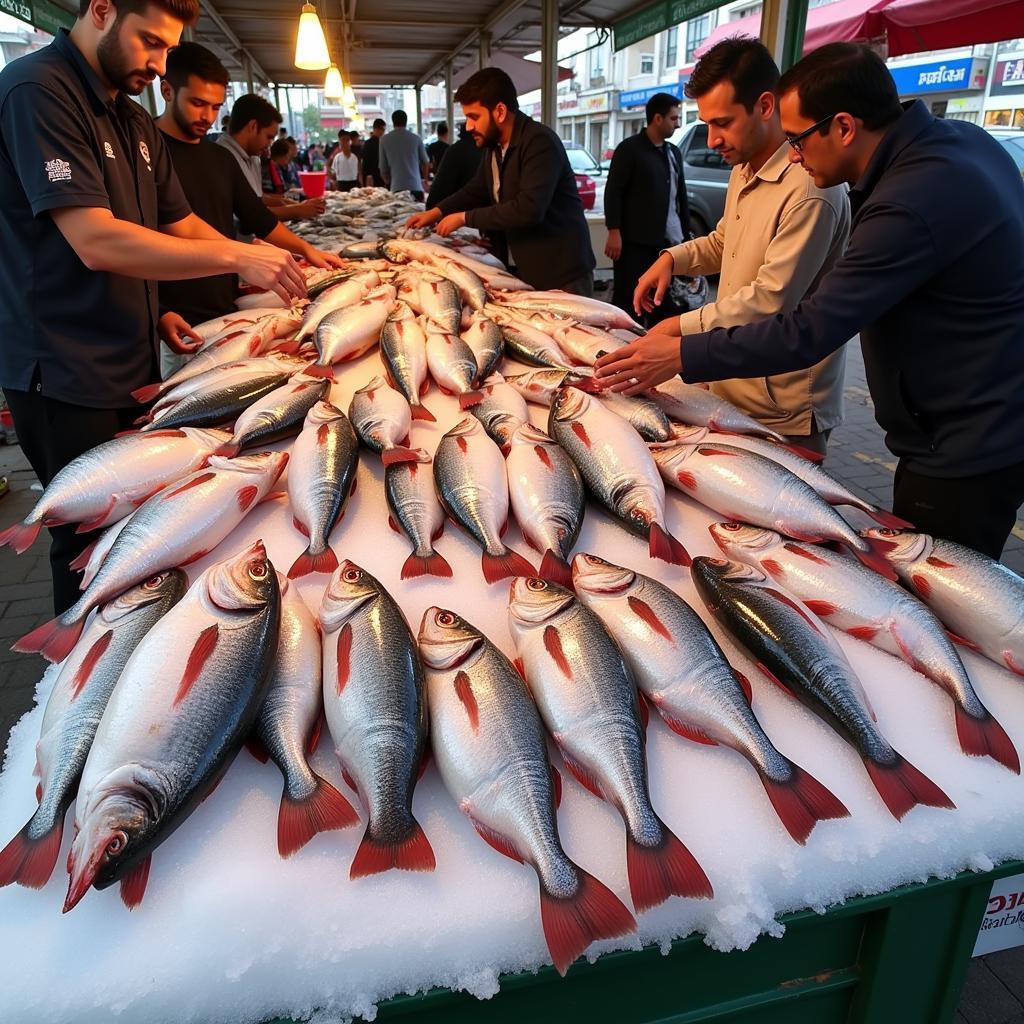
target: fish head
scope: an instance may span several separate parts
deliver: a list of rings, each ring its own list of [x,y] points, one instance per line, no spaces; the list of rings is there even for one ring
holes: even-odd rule
[[[477,650],[483,645],[484,637],[477,629],[453,611],[433,606],[424,611],[418,636],[418,644],[421,658],[427,666],[436,670],[447,670],[460,666]]]
[[[710,581],[757,585],[769,582],[765,573],[750,565],[724,558],[714,558],[706,556],[699,556],[692,561],[691,572],[695,579]]]
[[[259,609],[272,602],[279,590],[274,568],[270,561],[262,541],[258,539],[250,548],[238,555],[211,566],[204,574],[204,583],[207,597],[213,606],[224,611],[238,611]]]
[[[396,301],[389,314],[387,322],[396,323],[415,320],[415,315],[413,311],[407,303],[402,301]],[[402,292],[412,290],[404,280],[399,283],[398,293],[400,297]]]
[[[230,431],[213,428],[186,427],[179,428],[183,434],[189,438],[200,450],[210,452],[229,441],[232,435]]]
[[[511,435],[510,444],[513,446],[520,445],[533,447],[537,446],[548,447],[557,447],[556,442],[544,431],[528,422],[519,425]]]
[[[633,570],[613,564],[595,555],[580,552],[574,558],[572,564],[573,583],[578,592],[600,596],[618,595],[629,589],[636,579],[636,574]]]
[[[475,434],[481,434],[485,431],[479,420],[472,416],[466,416],[454,426],[448,430],[442,439],[465,437]]]
[[[908,530],[893,529],[886,527],[873,527],[860,531],[860,536],[871,542],[891,564],[909,564],[929,556],[935,540],[929,535]]]
[[[188,589],[188,578],[182,569],[172,569],[157,574],[129,589],[107,603],[99,613],[105,622],[113,623],[121,620],[140,609],[161,601],[166,602],[168,608],[177,603]]]
[[[566,589],[550,581],[535,577],[517,577],[511,582],[509,600],[509,614],[512,625],[526,628],[548,622],[558,616],[575,602],[574,595]]]
[[[723,523],[717,522],[709,525],[708,529],[714,541],[727,557],[746,561],[760,557],[764,552],[781,542],[782,538],[777,532],[764,528],[733,522]]]
[[[380,586],[375,578],[350,560],[345,559],[339,565],[333,574],[324,593],[320,611],[320,620],[325,632],[333,632],[365,604],[379,595]]]
[[[345,412],[333,405],[329,400],[323,399],[318,402],[307,412],[304,422],[304,427],[319,426],[345,417]]]
[[[581,390],[570,387],[563,387],[554,394],[551,406],[551,414],[553,419],[558,422],[570,422],[580,417],[590,408],[591,398]]]
[[[265,451],[236,456],[232,458],[222,456],[210,456],[209,465],[212,469],[264,477],[267,490],[279,478],[288,462],[289,456],[287,452]]]

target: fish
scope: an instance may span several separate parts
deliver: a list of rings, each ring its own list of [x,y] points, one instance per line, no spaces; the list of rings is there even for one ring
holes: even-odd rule
[[[492,584],[513,575],[536,576],[535,570],[521,555],[505,546],[501,539],[508,521],[509,497],[504,461],[499,448],[486,434],[479,421],[466,417],[442,437],[434,457],[433,469],[437,495],[447,515],[482,548],[482,569],[485,580]]]
[[[403,395],[388,386],[382,377],[376,376],[354,393],[349,410],[349,418],[358,436],[371,450],[380,455],[384,466],[403,461],[416,461],[417,457],[414,451],[407,446],[411,425],[411,410]]]
[[[860,754],[872,783],[893,817],[900,821],[916,804],[955,810],[951,798],[892,747],[878,727],[865,691],[842,651],[819,620],[784,593],[758,569],[728,559],[694,558],[691,574],[699,595],[710,612],[776,685],[809,708]]]
[[[592,298],[557,290],[545,291],[537,290],[495,294],[494,299],[495,304],[531,311],[538,310],[570,318],[581,323],[606,329],[624,329],[641,335],[645,329],[624,311],[614,305]]]
[[[142,433],[133,432],[100,444],[75,458],[56,474],[26,517],[0,533],[0,547],[9,546],[19,555],[32,546],[42,526],[78,524],[77,533],[84,533],[99,529],[123,519],[161,489],[200,468],[227,436],[224,432],[187,427]]]
[[[145,501],[118,535],[95,576],[77,602],[59,616],[26,634],[11,647],[22,652],[38,652],[51,661],[63,661],[77,641],[89,612],[135,584],[171,568],[187,566],[212,551],[270,491],[288,461],[288,453],[268,452],[244,455],[231,460],[211,455],[208,466],[191,474]]]
[[[571,370],[543,367],[512,375],[505,374],[505,381],[516,389],[528,402],[549,408],[557,392],[563,387],[576,386],[586,381],[592,372],[586,366]]]
[[[326,716],[339,761],[369,814],[366,830],[349,870],[351,880],[393,869],[434,871],[435,859],[431,844],[412,812],[413,794],[426,747],[427,715],[423,669],[411,630],[396,602],[373,576],[347,559],[334,572],[325,592],[318,616],[323,634],[323,693]]]
[[[572,963],[594,940],[624,936],[637,928],[633,916],[612,891],[570,859],[562,847],[556,822],[554,781],[541,719],[524,681],[504,655],[474,627],[452,611],[432,606],[425,611],[417,638],[426,678],[433,756],[447,791],[487,844],[509,858],[529,865],[536,871],[540,889],[541,922],[546,943],[556,969],[563,977]]]
[[[175,569],[158,575],[125,591],[98,609],[96,615],[61,669],[46,704],[36,750],[38,808],[20,832],[0,852],[0,887],[16,882],[34,889],[46,885],[59,855],[66,813],[74,797],[96,730],[110,694],[136,646],[160,618],[182,598],[189,584],[183,571]]]
[[[584,520],[586,505],[583,481],[576,466],[563,449],[544,432],[525,422],[512,435],[506,465],[511,507],[525,539],[542,557],[539,576],[572,589],[572,575],[567,559],[577,539]]]
[[[381,355],[384,360],[390,385],[403,394],[410,406],[412,419],[435,422],[435,416],[420,402],[429,385],[426,349],[426,334],[410,307],[405,302],[398,302],[382,328],[380,343]]]
[[[663,443],[670,441],[673,437],[672,425],[664,412],[654,401],[644,396],[628,396],[601,388],[594,377],[588,377],[571,384],[594,396],[606,407],[627,421],[646,442]]]
[[[572,576],[578,600],[598,618],[618,646],[638,686],[672,731],[697,743],[728,746],[746,758],[755,769],[782,825],[796,842],[803,846],[818,821],[849,816],[849,811],[826,787],[776,748],[752,711],[750,683],[732,667],[707,627],[687,602],[656,580],[582,552],[573,559]]]
[[[457,333],[442,333],[432,327],[430,321],[424,319],[421,322],[426,332],[426,349],[427,361],[431,376],[444,394],[459,395],[461,407],[465,408],[479,397],[473,387],[479,371],[472,351]]]
[[[488,435],[499,445],[503,454],[507,456],[512,435],[518,427],[528,422],[529,414],[526,403],[518,391],[506,384],[503,377],[496,373],[485,380],[474,395],[468,396],[464,405],[483,425]]]
[[[641,913],[673,897],[712,898],[712,885],[694,856],[659,817],[650,802],[644,736],[637,691],[619,650],[594,614],[574,598],[571,592],[549,581],[535,578],[512,581],[509,604],[509,628],[532,696],[570,774],[586,789],[618,810],[625,824],[627,872],[634,910]]]
[[[530,311],[529,320],[531,325],[550,335],[560,349],[574,364],[592,367],[599,357],[607,352],[615,350],[627,344],[624,340],[597,327],[582,323],[570,317],[542,310]]]
[[[1001,563],[963,545],[921,533],[879,527],[862,531],[862,536],[873,542],[881,541],[886,545],[885,556],[905,584],[927,605],[952,633],[957,641],[1017,675],[1024,676],[1024,579]]]
[[[224,774],[256,720],[265,696],[276,651],[280,613],[280,595],[275,571],[260,540],[243,553],[208,568],[174,607],[146,634],[131,656],[105,708],[83,770],[76,803],[75,834],[68,861],[69,885],[63,911],[71,911],[91,887],[101,890],[119,882],[122,902],[131,910],[143,900],[153,853],[187,818]]]
[[[499,326],[507,353],[517,360],[536,366],[568,370],[572,368],[571,361],[550,336],[531,324],[517,311],[494,305],[489,303],[484,309],[485,314]]]
[[[863,563],[885,577],[895,580],[895,573],[884,557],[885,542],[864,540],[839,513],[809,486],[783,466],[756,453],[722,444],[673,445],[651,448],[654,460],[666,482],[731,521],[743,522],[781,532],[794,539],[819,542],[832,541],[845,545]]]
[[[462,313],[462,308],[458,289],[449,279],[436,274],[425,274],[420,277],[419,284],[420,308],[423,314],[439,328],[442,333],[455,334],[459,332]]]
[[[760,423],[706,388],[685,383],[680,378],[672,378],[648,392],[648,396],[658,404],[671,419],[688,424],[707,427],[713,430],[725,433],[747,434],[770,438],[781,443],[787,443],[784,436]]]
[[[919,601],[901,587],[853,561],[829,550],[793,542],[773,531],[735,523],[709,525],[713,539],[728,558],[756,566],[826,623],[901,659],[939,686],[953,701],[956,728],[962,752],[971,756],[990,756],[1016,774],[1020,774],[1020,759],[1010,737],[981,701],[956,650],[937,618]]]
[[[417,461],[394,463],[386,467],[384,476],[385,492],[390,513],[389,524],[394,531],[405,533],[414,548],[402,566],[401,579],[407,579],[427,575],[450,579],[452,571],[447,561],[434,550],[433,543],[442,534],[444,527],[444,512],[437,498],[432,472],[427,468],[432,461],[430,455],[422,449],[416,449]]]
[[[357,271],[353,268],[349,267],[344,269],[328,271],[311,283],[307,282],[307,298],[311,304],[329,289],[350,279]]]
[[[277,841],[279,856],[289,858],[320,832],[357,825],[360,817],[347,799],[333,785],[310,768],[308,757],[316,750],[323,721],[322,652],[318,623],[289,578],[277,573],[280,596],[280,622],[276,652],[270,674],[269,686],[256,720],[253,749],[260,760],[271,758],[281,771],[284,783],[278,818]]]
[[[530,285],[508,272],[496,257],[491,257],[495,262],[488,262],[456,247],[446,247],[443,252],[443,257],[459,264],[471,271],[483,281],[488,289],[499,289],[503,291],[530,291]],[[428,245],[432,243],[422,243]]]
[[[407,239],[391,239],[382,243],[381,251],[387,259],[400,264],[415,260],[425,262],[433,272],[450,280],[458,289],[463,302],[476,310],[482,309],[487,297],[482,278],[462,262],[457,262],[446,248],[419,241]]]
[[[664,509],[665,491],[658,469],[644,443],[632,427],[620,417],[580,390],[569,387],[555,397],[550,410],[548,433],[565,451],[576,465],[589,491],[602,506],[629,530],[648,540],[650,555],[673,564],[690,565],[690,557],[683,544],[668,532]]]
[[[238,454],[242,449],[273,442],[297,434],[308,411],[329,393],[330,384],[328,380],[308,378],[298,375],[256,402],[242,413],[236,422],[231,439],[220,446],[215,453],[231,458]]]
[[[79,590],[84,590],[91,582],[110,549],[114,541],[134,513],[130,514],[124,518],[104,529],[100,537],[85,549],[68,566],[75,571],[82,571],[82,579],[79,586]]]
[[[315,342],[319,355],[317,360],[306,368],[305,372],[311,376],[334,377],[333,364],[353,360],[362,355],[378,342],[385,322],[394,309],[396,292],[392,285],[383,284],[369,292],[358,302],[345,306],[327,314],[316,327]]]
[[[310,573],[331,573],[338,566],[337,557],[329,543],[331,532],[344,513],[345,505],[355,488],[359,457],[359,443],[351,423],[343,412],[326,401],[320,401],[307,413],[302,430],[292,448],[292,460],[287,482],[287,490],[295,528],[309,539],[309,543],[288,571],[289,578],[295,579]]]
[[[204,345],[214,340],[220,335],[253,326],[265,317],[281,315],[283,311],[280,307],[267,307],[242,311],[238,310],[202,322],[193,326],[192,330],[203,339]]]
[[[381,284],[380,276],[373,270],[362,270],[348,276],[346,280],[327,289],[306,307],[301,325],[295,336],[297,342],[309,337],[314,337],[319,326],[325,317],[336,311],[345,309],[358,303]]]
[[[483,313],[478,311],[471,314],[468,325],[461,331],[461,338],[473,353],[477,367],[476,383],[486,380],[494,373],[504,353],[504,343],[501,331],[497,324]]]

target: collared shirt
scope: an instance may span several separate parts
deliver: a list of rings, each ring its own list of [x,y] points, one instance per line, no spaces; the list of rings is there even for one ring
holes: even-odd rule
[[[346,155],[339,150],[333,157],[331,167],[332,173],[337,181],[344,181],[348,182],[358,180],[359,170],[359,158],[353,153]]]
[[[665,238],[668,245],[677,245],[682,243],[685,237],[679,215],[678,202],[679,172],[675,162],[665,151],[665,156],[669,169],[670,182],[668,211]],[[661,150],[665,150],[664,143]]]
[[[0,263],[0,386],[26,392],[37,375],[42,395],[93,408],[121,408],[131,406],[130,391],[155,379],[157,296],[155,282],[88,269],[57,227],[49,212],[64,207],[106,208],[117,218],[152,229],[182,220],[190,213],[159,131],[144,109],[120,93],[113,98],[63,29],[49,46],[8,64],[0,74],[0,243],[6,256]]]
[[[246,179],[256,194],[262,196],[263,192],[262,175],[262,164],[259,156],[253,156],[247,153],[239,143],[229,133],[225,133],[216,138],[216,144],[223,146],[235,157]]]
[[[380,171],[389,181],[389,187],[392,192],[406,190],[418,192],[423,191],[423,178],[422,169],[428,162],[425,148],[419,136],[405,128],[395,128],[380,139]]]
[[[818,189],[803,168],[789,161],[789,144],[784,142],[756,173],[746,164],[732,168],[723,216],[713,232],[672,249],[677,275],[721,274],[717,300],[680,316],[682,335],[755,322],[792,309],[814,289],[844,251],[850,229],[850,211],[845,186]],[[842,420],[842,393],[845,350],[838,351],[808,370],[772,376],[717,382],[712,389],[764,423],[786,434],[801,435],[835,427]]]

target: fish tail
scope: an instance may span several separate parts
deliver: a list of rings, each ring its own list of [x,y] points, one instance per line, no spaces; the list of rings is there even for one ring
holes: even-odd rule
[[[22,522],[17,523],[0,533],[0,547],[8,546],[18,554],[22,553],[30,547],[36,539],[41,528],[41,523],[32,523]]]
[[[692,561],[690,556],[683,544],[666,531],[657,522],[652,522],[650,526],[649,541],[649,553],[651,557],[657,558],[676,565],[690,566]]]
[[[705,873],[691,852],[662,822],[663,839],[657,846],[643,846],[627,833],[626,846],[627,872],[634,909],[639,913],[661,904],[672,896],[695,898],[712,898],[713,888]]]
[[[788,780],[780,782],[760,773],[760,778],[768,796],[781,822],[794,840],[803,846],[818,821],[847,817],[851,813],[837,797],[809,773],[795,764],[790,764],[791,774]]]
[[[228,458],[233,458],[238,455],[240,449],[240,445],[233,441],[229,441],[222,444],[213,451],[210,455],[221,456]]]
[[[419,462],[421,457],[418,449],[414,449],[402,446],[396,446],[385,449],[382,453],[381,457],[383,465],[386,467],[393,464],[400,463]]]
[[[490,585],[503,579],[516,576],[527,577],[535,577],[537,573],[533,566],[517,553],[511,550],[507,550],[500,554],[495,554],[485,551],[482,556],[482,569],[485,580]]]
[[[393,869],[416,871],[433,871],[436,865],[434,853],[428,839],[416,819],[411,819],[411,828],[406,838],[397,842],[380,841],[371,836],[369,824],[350,867],[350,880],[384,872]]]
[[[484,397],[481,391],[472,390],[460,394],[459,399],[460,409],[465,410],[470,408],[480,403]]]
[[[427,407],[421,404],[411,405],[411,415],[413,420],[419,420],[429,422],[436,422],[436,418]]]
[[[147,404],[157,397],[162,387],[164,386],[162,382],[156,382],[136,389],[130,393],[132,398],[140,404]]]
[[[824,461],[825,455],[812,449],[800,445],[787,442],[779,446],[808,461],[814,463],[820,463]]]
[[[297,558],[287,573],[289,579],[296,579],[312,573],[332,573],[338,566],[338,560],[332,548],[328,544],[322,552],[313,552],[309,546]]]
[[[955,810],[955,804],[939,787],[899,754],[895,754],[892,764],[883,764],[865,757],[865,766],[881,798],[895,818],[900,821],[910,809],[919,804]]]
[[[415,578],[428,575],[445,578],[453,577],[452,570],[448,562],[437,551],[432,551],[427,555],[421,555],[415,552],[408,557],[403,566],[401,574],[402,579]]]
[[[1018,754],[1012,741],[998,721],[989,713],[976,717],[969,715],[961,705],[955,704],[955,720],[960,747],[964,754],[972,756],[990,756],[996,761],[1016,774],[1020,775],[1020,763]]]
[[[98,541],[91,542],[69,565],[69,568],[74,571],[82,571],[86,568]],[[2,535],[0,535],[0,545],[2,545]]]
[[[636,930],[636,921],[626,907],[610,889],[593,876],[577,867],[578,884],[576,894],[570,898],[562,898],[549,893],[542,885],[540,896],[542,927],[554,965],[563,977],[572,963],[596,940],[623,936]]]
[[[84,612],[77,617],[68,620],[66,611],[63,616],[53,619],[23,636],[12,645],[12,650],[24,653],[39,652],[50,662],[59,662],[64,660],[76,644],[83,629],[85,616]]]
[[[552,549],[548,549],[543,556],[539,570],[540,577],[564,587],[570,591],[574,591],[572,572],[568,562]]]
[[[306,376],[324,378],[331,380],[335,378],[333,367],[330,363],[325,365],[315,361],[306,366],[302,371]]]
[[[285,790],[280,804],[278,820],[278,849],[281,857],[286,858],[298,851],[318,833],[330,830],[348,828],[359,821],[358,814],[346,798],[326,780],[314,773],[315,787],[307,797],[299,800],[292,799]]]
[[[908,521],[897,516],[893,513],[885,510],[869,506],[864,509],[870,517],[882,526],[892,529],[914,529],[913,524]]]
[[[49,831],[39,838],[31,838],[27,835],[31,819],[0,853],[0,887],[16,882],[27,887],[37,889],[42,888],[50,878],[61,848],[64,822],[63,812]]]
[[[862,563],[884,577],[893,581],[898,581],[898,576],[894,569],[885,556],[885,552],[895,547],[893,543],[880,538],[859,538],[864,547],[852,546],[851,550]]]

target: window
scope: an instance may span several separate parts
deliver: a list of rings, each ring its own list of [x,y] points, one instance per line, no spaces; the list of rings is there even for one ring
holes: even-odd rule
[[[684,156],[684,162],[688,165],[696,167],[721,169],[729,167],[722,157],[716,152],[708,148],[707,141],[707,125],[700,125],[693,130],[691,139]]]
[[[673,26],[666,31],[665,38],[664,65],[667,69],[677,66],[678,48],[678,26]]]
[[[587,43],[594,47],[588,51],[588,77],[590,86],[603,84],[605,76],[605,66],[606,46],[602,44],[596,44],[596,33],[592,33]]]
[[[640,75],[650,75],[654,73],[654,54],[640,54]]]
[[[1001,109],[999,110],[989,110],[985,112],[985,125],[990,127],[995,126],[1010,126],[1011,113],[1010,109]]]
[[[711,16],[706,14],[687,23],[685,59],[684,63],[689,64],[694,60],[694,51],[699,48],[711,32]]]

